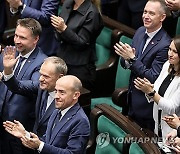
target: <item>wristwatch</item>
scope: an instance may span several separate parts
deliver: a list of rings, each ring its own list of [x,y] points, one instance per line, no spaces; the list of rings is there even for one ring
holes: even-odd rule
[[[147,94],[149,96],[147,97],[153,98],[156,92],[154,89],[153,91]]]
[[[137,60],[135,56],[134,58],[131,58],[127,61],[129,61],[129,64],[131,64]]]

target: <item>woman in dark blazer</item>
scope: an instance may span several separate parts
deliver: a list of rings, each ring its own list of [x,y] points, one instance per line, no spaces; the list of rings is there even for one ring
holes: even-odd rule
[[[94,83],[96,74],[96,70],[95,63],[96,57],[95,44],[97,36],[99,35],[103,27],[103,23],[102,20],[101,15],[96,6],[92,2],[91,0],[65,0],[60,14],[58,17],[53,15],[51,17],[51,21],[56,30],[56,36],[59,41],[60,46],[57,55],[63,59],[66,63],[68,67],[68,73],[66,74],[71,74],[77,76],[81,81],[84,87],[92,91]]]

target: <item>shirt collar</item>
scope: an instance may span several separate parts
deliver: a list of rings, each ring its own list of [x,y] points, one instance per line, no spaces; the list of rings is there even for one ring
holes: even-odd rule
[[[33,50],[22,56],[21,52],[20,54],[19,52],[19,56],[25,57],[27,60],[31,54],[34,50],[35,48]]]
[[[66,113],[72,106],[69,107],[61,111],[62,118]]]
[[[49,96],[53,98],[55,98],[55,91],[51,91],[53,92],[49,92]]]
[[[147,33],[147,35],[151,38],[153,38],[158,32],[162,27],[161,25],[161,27],[154,31],[150,33],[147,32],[147,28],[145,33]]]

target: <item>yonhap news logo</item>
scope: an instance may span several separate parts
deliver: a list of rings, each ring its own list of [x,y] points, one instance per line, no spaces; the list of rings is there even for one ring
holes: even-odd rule
[[[97,145],[99,148],[103,148],[109,145],[110,141],[109,133],[107,132],[103,133],[100,133],[96,138]]]
[[[131,137],[125,138],[125,136],[120,136],[122,137],[118,136],[117,137],[113,136],[109,136],[111,135],[107,132],[103,132],[105,133],[100,133],[96,138],[96,142],[98,147],[101,148],[107,147],[110,143],[111,142],[112,144],[116,144],[116,143],[120,144],[127,143],[129,144],[134,143],[145,143],[149,142],[154,143],[159,143],[157,142],[162,141],[162,138],[152,137]]]

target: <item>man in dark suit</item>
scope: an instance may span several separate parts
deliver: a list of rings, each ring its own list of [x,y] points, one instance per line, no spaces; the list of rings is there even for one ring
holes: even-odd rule
[[[33,18],[39,21],[42,27],[42,32],[41,37],[38,43],[39,47],[43,50],[45,54],[49,56],[54,55],[56,55],[57,47],[58,47],[58,43],[55,38],[53,30],[53,27],[51,26],[50,17],[52,14],[57,15],[59,3],[61,1],[57,0],[7,0],[10,6],[10,10],[12,14],[21,14],[21,18]]]
[[[18,19],[17,26],[15,32],[14,42],[16,47],[6,47],[3,53],[0,58],[0,71],[3,71],[3,75],[2,80],[4,82],[0,82],[0,92],[1,90],[0,99],[0,110],[2,121],[18,119],[20,121],[25,125],[28,130],[32,130],[34,123],[34,111],[36,99],[36,95],[32,92],[39,86],[38,80],[40,75],[39,70],[41,65],[46,57],[47,57],[41,50],[37,45],[41,31],[41,26],[37,20],[30,18]],[[2,153],[10,154],[11,153],[22,153],[21,145],[18,140],[12,136],[8,135],[3,129],[1,131],[2,135],[0,138],[3,142],[2,143]],[[14,78],[18,78],[17,79],[22,81],[26,87],[31,89],[31,95],[25,96],[11,92],[5,84]],[[3,64],[6,64],[6,69],[3,68]],[[4,62],[8,60],[8,63]]]
[[[39,136],[37,137],[42,137],[45,133],[50,115],[51,115],[55,108],[55,102],[54,98],[55,94],[55,85],[57,80],[61,77],[67,74],[67,67],[65,63],[62,59],[58,57],[53,56],[45,59],[41,67],[39,72],[40,72],[39,82],[40,82],[39,88],[35,89],[35,87],[28,87],[27,89],[27,85],[23,83],[25,82],[23,81],[15,79],[17,78],[13,78],[5,83],[7,86],[12,92],[20,94],[24,96],[31,97],[32,93],[32,92],[37,95],[37,97],[35,109],[35,124],[33,130],[33,132],[37,134]],[[5,62],[9,64],[9,61]],[[5,66],[4,69],[6,69]],[[33,91],[31,90],[34,89]]]
[[[116,53],[122,57],[121,61],[121,65],[125,68],[129,68],[131,70],[130,83],[129,82],[128,99],[129,111],[128,115],[138,123],[141,127],[150,129],[153,131],[154,129],[153,110],[153,104],[149,103],[148,102],[143,92],[137,90],[134,86],[134,79],[138,77],[142,78],[146,78],[152,82],[150,83],[154,83],[159,74],[161,70],[162,66],[167,59],[167,53],[170,43],[171,39],[167,34],[162,28],[162,23],[166,17],[165,10],[166,7],[164,1],[153,0],[149,0],[146,5],[144,9],[143,18],[144,26],[139,28],[136,32],[133,38],[132,47],[126,44],[121,43],[114,45]],[[145,40],[145,36],[147,36],[146,38]]]
[[[85,154],[86,145],[90,134],[90,125],[87,117],[83,110],[78,103],[78,99],[80,95],[80,91],[82,87],[81,81],[76,77],[71,75],[67,75],[57,80],[55,90],[56,88],[55,103],[56,109],[51,116],[48,123],[46,134],[43,136],[42,141],[38,138],[38,136],[33,133],[29,133],[22,129],[22,125],[17,121],[11,122],[7,121],[3,123],[6,130],[11,134],[21,139],[22,143],[26,146],[33,149],[38,150],[41,154],[46,153],[57,154],[64,153]]]

